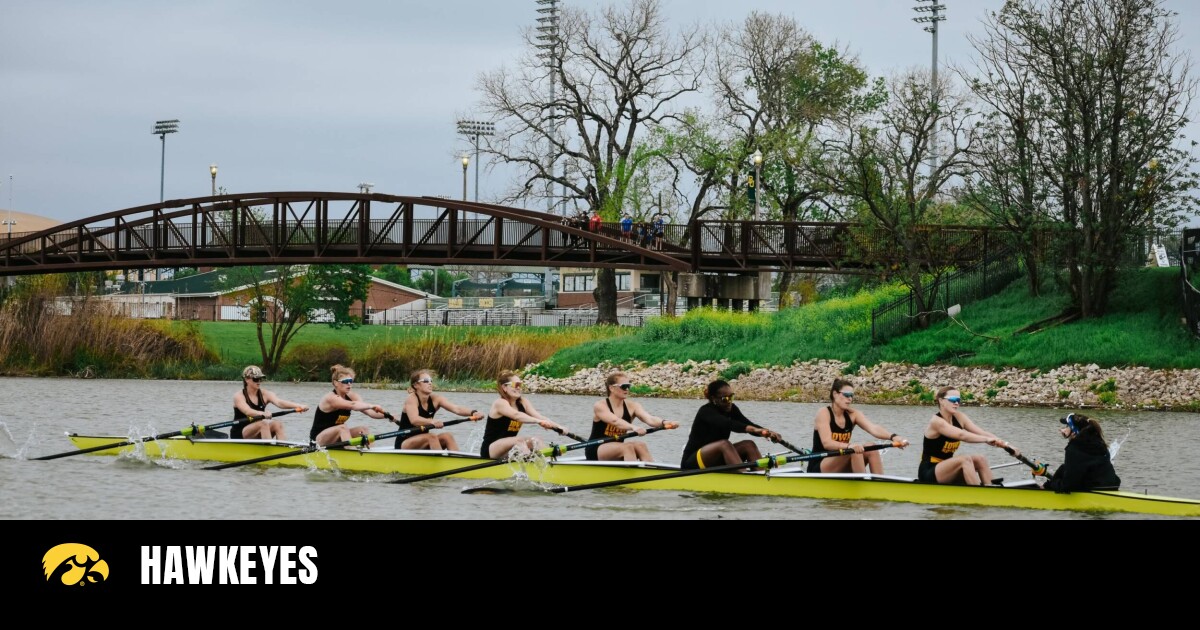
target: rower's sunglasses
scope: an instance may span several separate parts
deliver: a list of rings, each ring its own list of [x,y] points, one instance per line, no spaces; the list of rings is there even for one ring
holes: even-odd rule
[[[854,392],[852,391],[848,391],[850,392],[838,392],[844,397],[852,399],[854,396]]]
[[[523,386],[523,382],[519,381],[517,381],[513,382],[507,383],[507,385],[515,389],[521,390],[522,386]]]
[[[950,403],[955,404],[959,404],[961,401],[961,397],[955,396],[953,397],[946,397],[945,400],[946,400]]]
[[[418,379],[417,383],[426,384],[432,384],[433,380],[430,378],[424,378],[419,380]]]
[[[251,377],[248,379],[256,383],[260,383],[265,379],[262,377]]]
[[[723,402],[731,402],[735,399],[735,394],[730,394],[719,399]]]
[[[338,381],[339,383],[347,385],[352,384],[356,381],[355,380],[354,378],[343,378]]]
[[[624,383],[617,385],[620,389],[624,391],[628,391],[631,389],[632,385],[631,383]]]

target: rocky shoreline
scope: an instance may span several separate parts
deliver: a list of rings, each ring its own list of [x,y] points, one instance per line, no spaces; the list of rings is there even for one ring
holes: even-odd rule
[[[720,377],[730,382],[740,399],[821,403],[828,400],[830,386],[835,378],[847,377],[856,385],[856,402],[868,404],[931,405],[938,389],[949,384],[958,388],[967,404],[988,406],[1158,410],[1163,411],[1200,411],[1200,370],[1154,370],[1142,367],[1102,368],[1096,365],[1067,365],[1047,372],[1014,368],[995,369],[980,367],[932,366],[886,363],[865,367],[826,359],[787,366],[758,367],[724,361],[626,365],[621,368],[631,377],[636,395],[651,397],[701,398],[704,385]],[[604,379],[618,367],[603,364],[560,379],[538,376],[527,368],[524,380],[531,392],[589,395],[602,395]]]

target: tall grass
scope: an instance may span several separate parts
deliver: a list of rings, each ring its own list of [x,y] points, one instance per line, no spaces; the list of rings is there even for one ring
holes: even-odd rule
[[[371,375],[375,380],[388,379],[406,381],[412,370],[419,369],[431,369],[441,377],[452,380],[481,379],[494,379],[501,371],[522,369],[533,363],[543,361],[561,349],[595,340],[600,331],[592,329],[567,329],[550,333],[515,330],[503,336],[473,333],[457,339],[450,339],[443,335],[430,334],[422,339],[401,344],[370,344],[358,364],[360,371]]]
[[[806,307],[770,314],[733,313],[707,310],[695,310],[680,318],[660,318],[649,320],[639,334],[595,342],[565,349],[537,367],[537,373],[547,376],[564,377],[583,367],[591,367],[602,361],[618,364],[718,360],[768,365],[789,365],[796,361],[819,359],[839,359],[847,361],[869,360],[879,351],[870,345],[870,310],[904,295],[904,288],[897,286],[888,286],[871,291],[862,291],[851,296],[829,299]]]
[[[56,312],[53,296],[59,292],[51,282],[10,297],[0,308],[0,373],[11,375],[138,377],[154,376],[185,366],[199,366],[217,359],[206,347],[196,328],[174,328],[154,322],[131,320],[113,315],[102,302],[91,299],[82,299],[73,305],[73,313],[69,316]]]

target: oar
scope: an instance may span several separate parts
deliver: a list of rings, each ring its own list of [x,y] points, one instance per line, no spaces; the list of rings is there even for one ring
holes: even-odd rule
[[[562,493],[655,481],[719,472],[727,472],[751,468],[759,468],[768,469],[781,467],[789,463],[856,454],[856,450],[849,448],[832,451],[815,452],[802,455],[764,457],[755,461],[693,470],[686,470],[639,478],[553,488],[549,492]],[[863,451],[872,451],[894,447],[899,447],[899,443],[865,445]]]
[[[191,436],[195,435],[202,436],[207,431],[232,426],[241,420],[232,420],[209,425],[192,425],[180,430],[137,439],[132,439],[94,447],[35,458],[32,461],[42,461],[112,449],[155,440],[164,439],[180,436]],[[276,417],[296,412],[294,410],[284,410],[272,415]]]
[[[1020,462],[1031,468],[1033,476],[1049,476],[1050,472],[1048,466],[1040,462],[1031,461],[1023,455],[1018,455],[1015,450],[1008,446],[1003,446],[1004,450],[1014,457]]]
[[[399,430],[378,435],[366,435],[331,444],[323,448],[327,450],[336,450],[373,443],[378,440],[424,433],[436,428],[431,425],[419,425],[408,429]],[[288,452],[275,454],[246,460],[204,467],[203,470],[221,470],[258,463],[277,460],[319,451],[322,447],[314,443],[307,445]],[[471,418],[457,418],[443,423],[443,428],[467,421]]]
[[[638,436],[638,432],[630,432],[621,436],[601,438],[593,440],[587,440],[576,436],[565,431],[556,431],[572,439],[583,440],[571,445],[552,445],[537,452],[544,457],[557,457],[567,452],[590,446],[616,441]],[[490,460],[470,466],[445,471],[390,481],[389,483],[400,484],[408,484],[497,466],[509,463],[509,459]],[[658,428],[651,428],[646,430],[646,435],[661,429]]]

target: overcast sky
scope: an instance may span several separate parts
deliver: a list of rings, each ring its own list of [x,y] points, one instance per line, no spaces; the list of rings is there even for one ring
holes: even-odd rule
[[[178,118],[181,132],[166,138],[166,196],[169,200],[210,194],[209,163],[219,163],[218,185],[235,192],[298,191],[353,191],[360,182],[374,183],[376,192],[410,195],[461,195],[461,166],[456,157],[467,145],[455,132],[455,119],[472,114],[477,75],[517,59],[521,49],[520,29],[536,19],[536,0],[287,0],[217,0],[182,2],[171,0],[3,0],[0,9],[0,206],[66,221],[159,201],[160,141],[151,132],[155,120]],[[819,39],[848,46],[875,76],[930,63],[930,37],[913,21],[915,0],[844,0],[837,2],[798,0],[664,0],[675,24],[740,22],[752,10],[791,15]],[[971,53],[964,34],[976,30],[985,11],[999,9],[1003,0],[943,0],[950,12],[939,39],[943,62],[965,62]],[[1167,4],[1181,13],[1182,46],[1192,55],[1200,38],[1200,7],[1192,0],[1171,0]],[[480,199],[490,199],[509,184],[503,176],[484,174]],[[566,0],[564,6],[600,7],[605,2]]]

